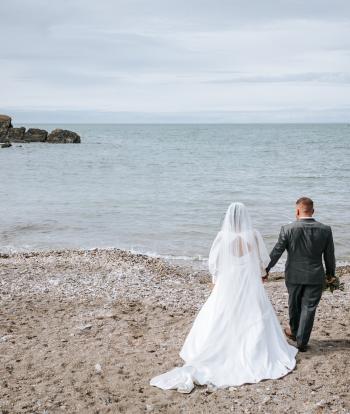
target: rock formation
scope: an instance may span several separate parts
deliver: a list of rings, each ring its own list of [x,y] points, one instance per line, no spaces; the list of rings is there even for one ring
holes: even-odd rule
[[[2,142],[4,143],[0,143],[0,148],[5,148],[10,147],[13,145],[9,142]]]
[[[80,143],[80,136],[76,133],[68,130],[58,129],[54,129],[48,136],[47,138],[47,142],[54,143]]]
[[[30,128],[26,131],[26,127],[13,128],[11,117],[4,115],[0,115],[0,141],[1,147],[8,147],[10,142],[19,143],[41,142],[54,143],[80,143],[81,141],[80,136],[76,133],[72,131],[60,129],[55,129],[49,134],[46,130],[35,128]]]
[[[48,133],[46,130],[34,128],[29,128],[25,134],[24,136],[24,140],[27,142],[45,142],[47,138],[48,134]]]
[[[0,115],[0,142],[4,142],[8,140],[7,137],[7,132],[9,128],[12,128],[11,118],[9,116],[5,115]]]
[[[9,128],[7,132],[7,137],[10,142],[20,142],[20,143],[24,142],[25,132],[26,128],[24,127],[18,127],[20,128],[12,127],[14,128]]]

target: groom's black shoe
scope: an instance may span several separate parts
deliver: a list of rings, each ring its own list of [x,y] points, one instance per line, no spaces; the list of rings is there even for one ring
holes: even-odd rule
[[[300,353],[301,352],[306,352],[308,348],[307,345],[297,345],[297,347]]]
[[[286,336],[290,339],[294,341],[296,341],[296,336],[292,334],[291,330],[289,329],[291,328],[284,328],[284,332]]]

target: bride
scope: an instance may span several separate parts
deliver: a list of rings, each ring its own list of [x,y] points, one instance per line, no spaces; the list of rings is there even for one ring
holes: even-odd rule
[[[256,383],[264,379],[276,379],[285,375],[295,367],[297,349],[287,343],[274,310],[265,291],[261,277],[270,259],[260,233],[253,228],[247,209],[242,203],[232,203],[227,210],[221,230],[216,237],[209,253],[209,270],[212,276],[214,287],[208,299],[199,312],[179,354],[186,364],[151,379],[150,384],[163,389],[175,389],[186,394],[192,391],[194,383],[222,388],[249,383]]]

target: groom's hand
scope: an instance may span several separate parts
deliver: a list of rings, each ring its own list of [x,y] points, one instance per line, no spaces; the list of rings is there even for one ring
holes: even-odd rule
[[[268,275],[270,274],[266,273],[263,277],[262,275],[262,279],[263,283],[267,282],[268,278]]]

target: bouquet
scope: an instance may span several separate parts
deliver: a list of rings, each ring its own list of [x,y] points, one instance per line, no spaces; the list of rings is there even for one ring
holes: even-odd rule
[[[340,280],[338,276],[333,276],[329,278],[326,278],[325,280],[324,287],[324,291],[329,290],[332,294],[334,291],[335,290],[339,290],[344,291],[344,283],[342,282],[340,282]]]

